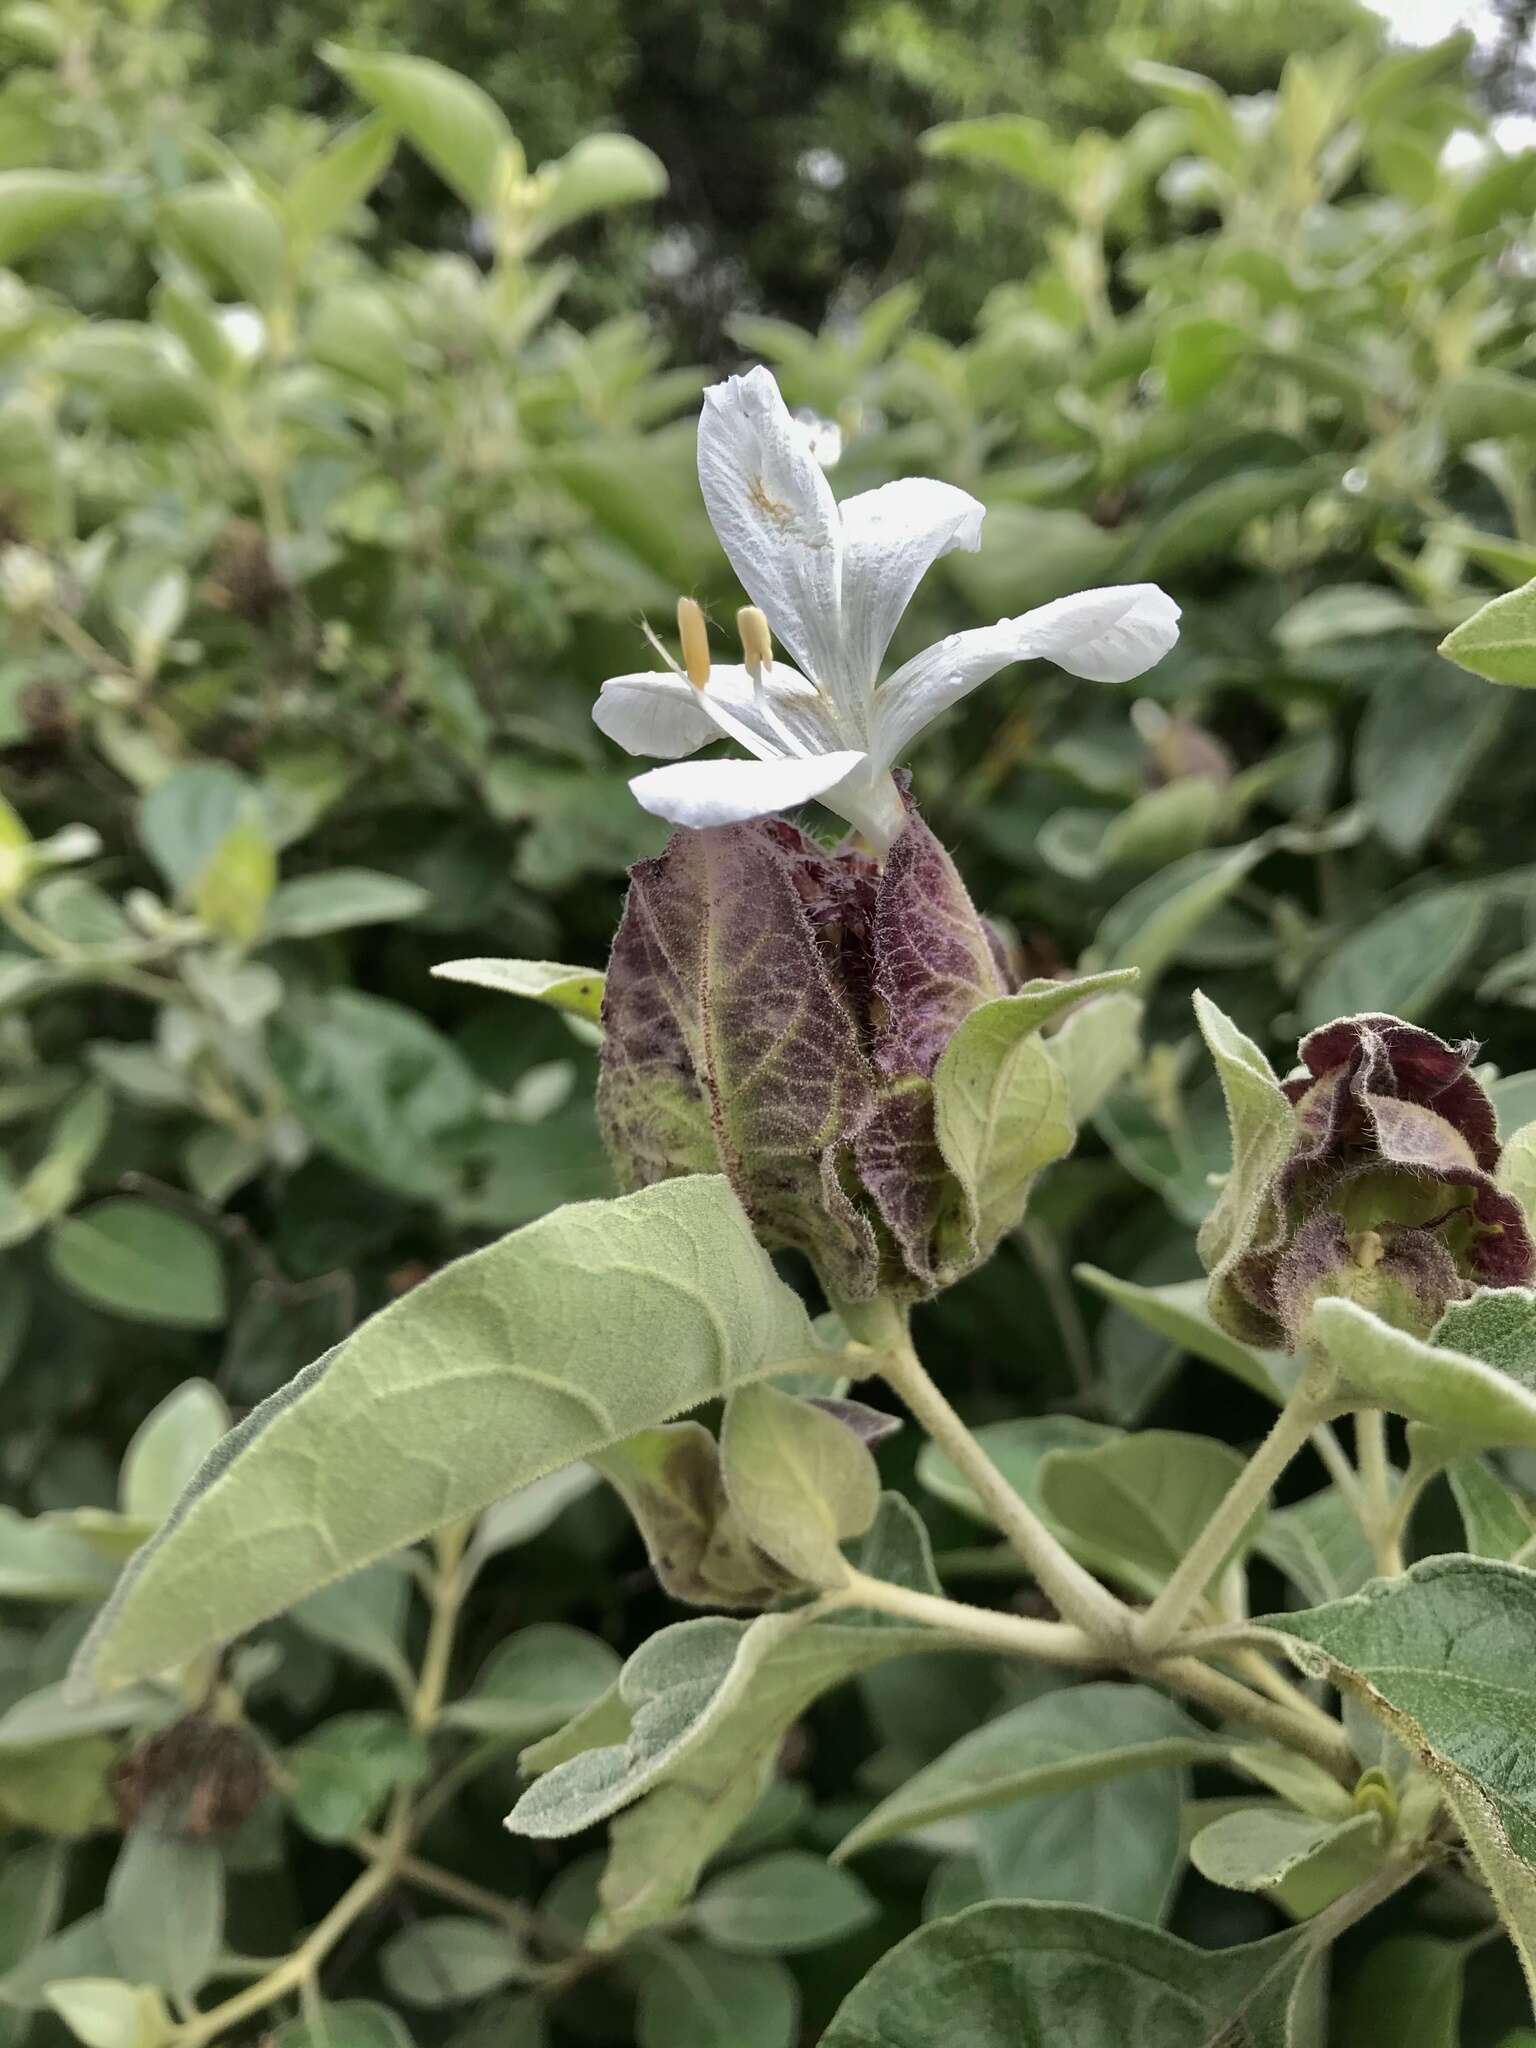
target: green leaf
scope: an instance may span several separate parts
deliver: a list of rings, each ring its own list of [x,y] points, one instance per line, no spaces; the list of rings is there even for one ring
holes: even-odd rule
[[[920,143],[924,154],[938,158],[950,158],[1001,170],[1059,196],[1067,176],[1067,152],[1045,123],[1028,115],[998,114],[940,124],[923,132]]]
[[[1140,1032],[1143,1004],[1127,994],[1111,993],[1089,1001],[1072,1011],[1048,1040],[1050,1055],[1066,1079],[1069,1115],[1077,1127],[1093,1116],[1109,1093],[1135,1068],[1141,1055]]]
[[[221,1394],[205,1380],[193,1379],[184,1382],[153,1409],[129,1442],[120,1473],[120,1506],[125,1516],[155,1526],[164,1520],[204,1459],[229,1426],[229,1413]]]
[[[1293,1506],[1271,1510],[1255,1534],[1254,1547],[1289,1578],[1309,1603],[1317,1604],[1356,1592],[1375,1574],[1374,1556],[1354,1508],[1333,1488],[1328,1488]]]
[[[399,2016],[386,2007],[363,1999],[321,2003],[313,2007],[310,2016],[292,2019],[273,2030],[269,2037],[273,2048],[413,2048],[410,2037]],[[539,2048],[538,2042],[530,2041],[529,2048]]]
[[[84,1836],[109,1823],[113,1809],[107,1781],[118,1755],[116,1745],[103,1737],[86,1735],[18,1750],[0,1750],[0,1821],[60,1837]]]
[[[309,1834],[322,1842],[344,1842],[371,1823],[392,1793],[422,1783],[431,1766],[426,1746],[396,1714],[360,1712],[338,1715],[320,1725],[286,1755],[285,1762],[292,1781],[287,1794],[294,1815]]]
[[[768,1958],[720,1954],[698,1943],[669,1942],[660,1950],[643,1983],[636,2020],[636,2048],[791,2048],[796,2038],[799,2001],[795,1980],[783,1964]]]
[[[388,169],[396,148],[395,126],[377,114],[358,121],[294,174],[283,197],[284,222],[292,242],[308,245],[343,227]]]
[[[878,1913],[877,1903],[862,1882],[809,1852],[787,1849],[735,1867],[702,1886],[694,1905],[694,1924],[716,1947],[740,1953],[790,1954],[815,1949],[841,1940],[869,1923]]]
[[[1412,630],[1421,623],[1421,614],[1401,593],[1380,585],[1348,583],[1331,585],[1311,592],[1289,608],[1274,626],[1274,639],[1291,656],[1305,656],[1348,639],[1376,639],[1384,634]]]
[[[1232,1163],[1214,1208],[1201,1226],[1197,1240],[1201,1259],[1210,1275],[1209,1300],[1220,1307],[1222,1325],[1262,1342],[1271,1328],[1232,1283],[1232,1270],[1256,1242],[1270,1242],[1281,1226],[1274,1184],[1292,1143],[1295,1115],[1264,1052],[1199,990],[1193,998],[1196,1017],[1218,1072],[1230,1128]]]
[[[1083,997],[1126,986],[1134,974],[1123,970],[1066,983],[1029,983],[1014,995],[983,1003],[967,1015],[947,1043],[934,1072],[934,1119],[940,1150],[963,1190],[968,1211],[964,1227],[978,1249],[987,1249],[1022,1217],[1032,1183],[1041,1169],[1070,1150],[1075,1136],[1066,1077],[1038,1036],[1043,1026]]]
[[[409,1604],[410,1576],[392,1559],[385,1559],[312,1592],[292,1608],[290,1619],[308,1635],[383,1673],[402,1697],[409,1697],[413,1682],[412,1669],[402,1647]]]
[[[415,1012],[402,1005],[344,987],[286,1007],[274,1021],[269,1036],[269,1056],[298,1117],[315,1139],[344,1164],[368,1178],[427,1199],[444,1200],[461,1178],[454,1143],[481,1113],[484,1090],[458,1049]]]
[[[739,1389],[728,1402],[721,1434],[721,1464],[727,1492],[750,1537],[778,1562],[811,1585],[837,1586],[847,1575],[840,1544],[865,1533],[873,1521],[880,1499],[880,1479],[872,1456],[853,1431],[831,1415],[773,1387],[759,1383]]]
[[[108,1978],[80,1978],[51,1982],[47,1988],[47,2000],[85,2048],[160,2048],[174,2037],[175,2027],[160,1995],[151,1987],[130,1985]]]
[[[605,977],[600,972],[541,961],[481,958],[451,961],[432,968],[433,975],[543,1002],[594,1022],[600,1017]]]
[[[64,1897],[65,1857],[55,1845],[45,1844],[19,1850],[10,1847],[0,1874],[0,2010],[5,2006],[4,1984],[11,1972],[50,1937]]]
[[[1362,1813],[1343,1821],[1320,1820],[1274,1805],[1241,1808],[1210,1823],[1195,1836],[1190,1849],[1192,1863],[1211,1882],[1233,1890],[1271,1894],[1295,1919],[1311,1917],[1352,1887],[1367,1880],[1381,1864],[1383,1823],[1376,1813]]]
[[[1283,1400],[1295,1368],[1287,1355],[1241,1344],[1214,1323],[1207,1307],[1208,1287],[1203,1279],[1145,1286],[1113,1276],[1092,1265],[1080,1264],[1074,1268],[1075,1276],[1107,1300],[1190,1355],[1214,1365],[1270,1399]]]
[[[222,840],[189,892],[190,907],[211,931],[235,944],[247,947],[261,933],[277,876],[276,854],[262,826],[253,819],[245,818]]]
[[[1186,1772],[1165,1768],[1102,1780],[1041,1798],[979,1812],[973,1823],[981,1896],[1048,1901],[1099,1908],[1138,1922],[1157,1923],[1167,1915],[1180,1880],[1182,1816],[1189,1797]]]
[[[761,1608],[775,1603],[796,1581],[794,1575],[759,1548],[727,1493],[719,1449],[710,1431],[695,1421],[681,1421],[638,1433],[600,1453],[593,1462],[619,1493],[641,1533],[653,1569],[664,1590],[673,1598],[698,1607]]]
[[[109,1688],[178,1664],[364,1564],[606,1444],[761,1376],[812,1358],[817,1346],[802,1304],[777,1277],[722,1177],[695,1177],[612,1201],[569,1206],[442,1270],[378,1315],[245,1419],[207,1462],[169,1526],[132,1560],[80,1655],[80,1682]]]
[[[507,1821],[513,1832],[558,1839],[615,1814],[599,1935],[604,1943],[617,1942],[682,1908],[704,1865],[753,1808],[787,1729],[825,1690],[894,1656],[941,1645],[927,1631],[852,1611],[823,1623],[804,1607],[746,1622],[710,1617],[679,1624],[652,1638],[627,1663],[615,1693],[590,1711],[576,1747],[578,1726],[522,1758],[527,1768],[553,1767],[523,1795]],[[937,1588],[924,1534],[908,1504],[889,1494],[856,1560],[869,1574],[930,1591]]]
[[[1262,840],[1233,848],[1191,853],[1137,885],[1104,914],[1095,938],[1095,952],[1113,968],[1133,969],[1141,975],[1145,993],[1245,879],[1267,850]]]
[[[1522,1375],[1444,1342],[1427,1342],[1389,1325],[1368,1310],[1342,1298],[1324,1298],[1315,1305],[1309,1326],[1314,1339],[1326,1352],[1336,1374],[1340,1400],[1381,1407],[1437,1429],[1471,1449],[1483,1445],[1536,1446],[1536,1359],[1530,1357]],[[1434,1334],[1449,1339],[1461,1328],[1448,1315]]]
[[[371,924],[403,921],[416,916],[432,903],[429,890],[398,876],[356,868],[330,870],[277,885],[266,907],[264,938],[309,938]]]
[[[132,1983],[154,1985],[180,2004],[188,2003],[212,1973],[221,1951],[224,1923],[224,1866],[218,1847],[210,1842],[181,1839],[142,1822],[128,1831],[107,1886],[105,1901],[106,1931],[122,1974]]]
[[[1536,578],[1517,589],[1492,599],[1448,635],[1440,644],[1440,654],[1489,681],[1521,687],[1536,687]]]
[[[533,181],[530,246],[534,246],[571,223],[591,213],[655,199],[667,190],[667,170],[654,152],[627,134],[597,133],[582,138],[561,158],[544,163]]]
[[[1038,1486],[1039,1469],[1046,1456],[1060,1449],[1080,1450],[1115,1440],[1121,1433],[1110,1426],[1068,1415],[1025,1418],[980,1426],[972,1432],[1015,1491],[1039,1512],[1042,1507]],[[944,1453],[930,1442],[918,1453],[917,1478],[932,1494],[980,1522],[990,1523],[991,1515]]]
[[[42,242],[86,219],[101,213],[117,199],[116,188],[107,180],[73,172],[44,169],[0,170],[0,263],[10,265]]]
[[[208,762],[179,770],[152,789],[140,806],[138,828],[140,838],[167,881],[178,894],[190,891],[224,840],[245,820],[259,815],[256,789],[241,774],[224,764]]]
[[[493,1650],[467,1694],[443,1709],[441,1724],[487,1739],[522,1746],[564,1724],[603,1695],[618,1676],[622,1664],[616,1652],[595,1636],[562,1624],[536,1624],[519,1631]]]
[[[29,1519],[0,1504],[0,1599],[63,1601],[98,1598],[108,1590],[116,1574],[116,1564],[65,1525],[43,1518]]]
[[[1472,1554],[1511,1562],[1536,1538],[1536,1514],[1494,1475],[1485,1460],[1474,1456],[1461,1459],[1447,1467],[1446,1475],[1462,1518],[1467,1550]]]
[[[1487,919],[1488,899],[1476,889],[1452,888],[1429,892],[1397,906],[1350,934],[1307,982],[1301,995],[1300,1016],[1306,1028],[1367,1010],[1384,1011],[1414,1021],[1426,1014],[1436,999],[1451,984],[1479,942]]]
[[[394,1997],[422,2007],[441,2007],[480,1999],[510,1983],[527,1981],[534,1972],[524,1947],[510,1929],[468,1916],[444,1916],[418,1920],[392,1937],[380,1951],[379,1965],[385,1984]]]
[[[1218,1740],[1162,1695],[1145,1686],[1098,1681],[1051,1692],[1007,1712],[963,1738],[878,1805],[837,1847],[839,1861],[892,1837],[916,1832],[936,1822],[998,1806],[1075,1790],[1137,1772],[1209,1761],[1222,1752]]]
[[[1433,1770],[1491,1887],[1536,1993],[1536,1699],[1531,1690],[1529,1647],[1536,1624],[1536,1575],[1512,1564],[1454,1556],[1427,1559],[1396,1580],[1374,1582],[1354,1597],[1301,1613],[1267,1618],[1265,1625],[1286,1639],[1294,1660],[1309,1675],[1326,1676]]]
[[[1214,2048],[1227,2041],[1280,2048],[1288,2006],[1305,2002],[1308,1951],[1292,1934],[1246,1946],[1205,1951],[1151,1927],[1080,1907],[1006,1902],[984,1904],[924,1927],[886,1954],[843,2003],[822,2039],[821,2048],[929,2048],[955,2038],[967,2048],[1068,2048],[1124,2048]],[[963,2033],[957,2031],[956,1986],[964,1986]],[[1064,2037],[1061,2020],[1069,2014],[1072,2033]]]
[[[1461,1944],[1418,1934],[1398,1934],[1376,1944],[1355,1973],[1342,2002],[1338,2028],[1343,2041],[1411,2042],[1414,2048],[1458,2048],[1466,1951]]]
[[[1383,841],[1405,859],[1418,855],[1435,832],[1478,763],[1500,732],[1510,700],[1465,681],[1436,656],[1405,662],[1374,688],[1355,743],[1354,784]]]
[[[179,1213],[133,1197],[110,1197],[83,1213],[59,1221],[49,1236],[49,1259],[56,1278],[91,1305],[134,1320],[195,1329],[221,1327],[226,1315],[226,1290],[222,1254],[216,1241],[199,1225]]]
[[[1053,1522],[1069,1536],[1076,1554],[1135,1591],[1152,1596],[1172,1574],[1245,1465],[1239,1453],[1210,1439],[1170,1431],[1148,1430],[1087,1449],[1053,1451],[1041,1462],[1037,1482],[1040,1500]]]
[[[329,43],[320,45],[321,57],[403,134],[471,210],[495,213],[511,178],[522,171],[522,154],[502,111],[480,87],[445,66],[424,58],[348,49]]]
[[[166,237],[191,264],[218,285],[260,308],[269,309],[284,296],[288,262],[282,225],[269,203],[252,187],[226,183],[206,183],[184,187],[160,203],[159,224]]]

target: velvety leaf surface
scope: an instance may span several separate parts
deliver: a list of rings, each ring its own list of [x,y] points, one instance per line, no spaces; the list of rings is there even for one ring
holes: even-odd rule
[[[595,1449],[726,1391],[736,1382],[811,1358],[817,1346],[802,1304],[777,1277],[722,1180],[698,1177],[615,1201],[571,1206],[443,1270],[377,1316],[247,1417],[213,1452],[164,1530],[134,1558],[79,1656],[80,1682],[105,1687],[163,1670],[237,1633],[338,1577]]]

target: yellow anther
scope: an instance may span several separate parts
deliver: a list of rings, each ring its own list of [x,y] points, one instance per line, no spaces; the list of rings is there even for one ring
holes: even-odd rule
[[[754,605],[740,608],[737,614],[737,624],[746,664],[749,669],[771,669],[773,664],[773,650],[769,626],[763,611]]]
[[[689,681],[700,691],[708,684],[711,667],[706,623],[702,609],[695,599],[684,596],[677,600],[677,621],[685,669]]]
[[[1365,1230],[1355,1235],[1351,1246],[1356,1265],[1364,1271],[1374,1270],[1386,1255],[1386,1244],[1380,1234],[1373,1230]]]

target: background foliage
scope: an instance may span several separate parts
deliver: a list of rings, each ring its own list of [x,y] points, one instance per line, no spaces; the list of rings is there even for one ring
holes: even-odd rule
[[[423,1763],[394,1695],[426,1620],[408,1573],[387,1570],[271,1631],[224,1676],[284,1764],[279,1790],[200,1869],[227,1909],[197,1953],[122,1960],[141,1888],[109,1786],[135,1725],[66,1726],[46,1703],[103,1587],[223,1425],[449,1256],[608,1183],[591,1120],[591,1028],[428,978],[434,961],[485,952],[602,963],[628,863],[660,842],[588,719],[596,682],[641,660],[636,621],[687,591],[731,601],[692,480],[692,413],[704,375],[753,357],[842,434],[839,493],[916,471],[959,482],[990,507],[983,552],[943,563],[906,626],[911,644],[1093,583],[1155,577],[1186,605],[1184,640],[1134,700],[1046,675],[999,684],[935,734],[916,766],[919,796],[983,904],[1017,924],[1039,966],[1136,964],[1154,989],[1145,1062],[989,1269],[927,1313],[926,1346],[973,1417],[1038,1410],[1251,1436],[1259,1404],[1071,1282],[1074,1258],[1146,1283],[1183,1279],[1226,1141],[1217,1092],[1190,1048],[1188,992],[1199,981],[1284,1063],[1298,1029],[1367,1004],[1490,1042],[1509,1126],[1534,1114],[1533,700],[1474,682],[1433,650],[1481,602],[1536,575],[1530,243],[1536,157],[1440,155],[1477,112],[1462,45],[1382,56],[1378,29],[1345,6],[773,6],[741,15],[667,6],[472,8],[193,9],[16,0],[0,24],[0,597],[0,913],[0,1402],[0,2040],[62,2038],[37,1989],[47,1974],[197,1987],[218,1953],[279,1954],[349,1881],[347,1841]],[[392,2005],[348,2027],[435,2039],[712,2041],[713,1996],[764,2012],[763,2043],[813,2037],[849,1984],[935,1899],[1040,1892],[1039,1842],[998,1835],[984,1861],[892,1846],[817,1896],[800,1861],[1016,1690],[979,1660],[966,1687],[915,1660],[866,1675],[796,1730],[777,1787],[673,1938],[579,1973],[549,2019],[469,1921],[400,1898],[336,1959],[327,1992]],[[504,1837],[517,1746],[560,1722],[666,1612],[616,1499],[567,1485],[484,1526],[458,1673],[521,1657],[523,1675],[482,1676],[430,1847],[439,1866],[526,1903],[538,1941],[569,1944],[594,1877],[590,1855]],[[1209,1942],[1265,1933],[1277,1918],[1192,1876],[1128,1907]],[[1465,2039],[1492,2042],[1519,2017],[1518,1987],[1497,1951],[1473,1958]],[[394,71],[364,51],[436,57],[490,94]],[[917,1488],[941,1550],[975,1552],[972,1524]],[[1105,1794],[1106,1840],[1140,1823]]]

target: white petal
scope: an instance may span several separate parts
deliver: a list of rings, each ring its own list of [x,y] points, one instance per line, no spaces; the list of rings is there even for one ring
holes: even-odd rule
[[[843,527],[842,615],[844,664],[866,689],[872,689],[889,642],[920,581],[933,562],[955,549],[978,550],[985,507],[962,489],[931,479],[911,478],[889,483],[845,500],[839,506]]]
[[[854,770],[821,796],[822,803],[860,831],[882,857],[908,823],[908,814],[892,776],[865,756]]]
[[[1176,642],[1179,607],[1157,585],[1143,584],[1104,588],[1062,598],[992,626],[953,635],[904,664],[877,692],[873,755],[883,767],[896,761],[915,737],[938,714],[1006,666],[1026,659],[1047,659],[1087,680],[1119,682],[1140,675],[1162,658]]]
[[[761,366],[744,377],[733,377],[706,389],[698,434],[698,475],[709,517],[740,583],[799,666],[820,682],[835,675],[841,583],[841,526],[831,487],[809,450],[804,430],[790,417],[771,373]]]
[[[673,823],[698,828],[741,822],[785,810],[822,795],[859,765],[865,757],[855,752],[842,752],[808,760],[788,759],[764,761],[725,760],[678,764],[648,771],[632,779],[630,788],[644,809]]]
[[[599,729],[632,754],[674,760],[691,753],[710,740],[719,737],[718,729],[699,703],[699,692],[685,679],[664,671],[624,675],[604,682],[591,714]]]

